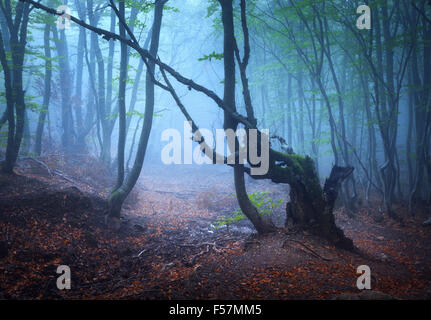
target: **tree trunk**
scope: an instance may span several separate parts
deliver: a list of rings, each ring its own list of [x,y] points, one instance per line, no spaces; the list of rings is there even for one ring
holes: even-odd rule
[[[118,99],[119,109],[119,129],[118,148],[117,163],[118,161],[117,177],[117,181],[114,190],[120,188],[124,181],[124,168],[125,154],[126,132],[126,104],[125,100],[126,96],[126,90],[128,55],[127,45],[121,42],[121,51],[120,74],[119,95]],[[119,12],[123,19],[125,19],[125,5],[124,0],[119,2]],[[126,32],[124,26],[120,22],[120,35],[125,38]]]
[[[61,139],[63,148],[68,152],[72,152],[73,140],[73,119],[71,105],[71,81],[69,80],[71,73],[69,62],[68,45],[65,30],[58,31],[57,28],[53,28],[53,32],[56,46],[59,63],[60,82],[61,100],[61,109],[62,127],[63,131]]]
[[[154,61],[148,61],[148,66],[146,78],[146,90],[145,113],[145,117],[134,164],[130,174],[120,188],[112,192],[109,201],[109,212],[107,217],[110,218],[118,219],[120,215],[122,205],[124,201],[137,182],[142,169],[152,125],[154,109],[154,84],[151,79],[154,75],[155,65]],[[164,6],[167,0],[159,0],[155,2],[154,19],[152,30],[152,38],[149,52],[151,56],[156,57],[158,52],[161,26]]]
[[[225,75],[224,92],[224,103],[232,110],[236,110],[235,99],[235,58],[234,51],[235,45],[234,30],[233,13],[232,0],[219,0],[222,10],[222,19],[224,30],[224,71]],[[248,197],[246,190],[244,176],[244,165],[237,163],[234,167],[234,180],[237,198],[240,207],[242,211],[249,219],[253,224],[257,231],[261,234],[275,231],[275,228],[271,222],[263,219],[259,214],[257,210],[253,205]],[[224,112],[224,130],[231,129],[236,130],[238,124],[228,112]],[[227,146],[233,154],[238,146],[238,141],[235,141],[235,144]]]
[[[24,97],[25,93],[23,87],[23,73],[25,50],[30,9],[28,3],[19,2],[14,9],[16,15],[15,20],[15,26],[12,22],[12,11],[10,7],[6,9],[3,13],[8,16],[7,28],[10,39],[3,40],[0,33],[0,59],[5,77],[6,102],[7,108],[6,110],[8,123],[8,138],[6,152],[6,159],[2,166],[3,173],[13,173],[13,169],[17,160],[23,136],[26,106]],[[11,61],[9,61],[6,55],[6,48],[10,45],[11,54]],[[15,28],[18,24],[19,29]]]
[[[36,133],[35,149],[35,153],[40,156],[42,149],[42,140],[45,122],[46,117],[49,110],[49,105],[51,93],[52,64],[51,59],[50,38],[51,24],[47,23],[44,30],[44,47],[46,60],[45,63],[45,72],[44,81],[45,89],[44,87],[43,106],[43,110],[40,112],[38,122]]]
[[[333,211],[334,207],[340,188],[342,182],[351,175],[353,171],[353,167],[344,167],[334,166],[328,179],[327,178],[322,191],[314,162],[310,157],[304,157],[294,154],[284,154],[272,151],[272,158],[271,162],[279,161],[284,162],[285,167],[272,167],[272,182],[287,183],[290,185],[290,202],[287,203],[286,210],[286,226],[291,222],[300,228],[309,230],[313,233],[328,240],[335,245],[346,250],[353,250],[354,246],[352,240],[346,237],[343,231],[336,226]]]

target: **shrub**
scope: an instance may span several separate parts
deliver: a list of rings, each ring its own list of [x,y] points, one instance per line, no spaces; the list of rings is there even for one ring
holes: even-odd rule
[[[269,216],[276,210],[283,200],[281,199],[277,201],[269,197],[269,192],[258,192],[249,194],[248,196],[253,205],[256,207],[260,215],[265,216]],[[219,229],[225,226],[228,228],[232,225],[237,224],[241,221],[247,217],[242,213],[241,208],[234,211],[227,215],[223,215],[219,218],[217,218],[212,230]]]

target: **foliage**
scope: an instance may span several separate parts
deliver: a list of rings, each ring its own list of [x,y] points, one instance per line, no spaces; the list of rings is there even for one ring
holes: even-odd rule
[[[260,215],[265,216],[270,216],[279,206],[283,200],[275,200],[269,197],[269,192],[258,192],[249,194],[248,196],[251,202],[257,209]],[[242,213],[241,209],[237,209],[228,215],[223,215],[217,219],[213,229],[219,229],[225,226],[228,227],[238,223],[247,217]]]
[[[217,53],[214,51],[208,55],[204,55],[204,57],[203,58],[199,58],[198,61],[207,61],[207,60],[211,61],[212,59],[219,60],[223,60],[224,56],[224,54],[222,53]]]

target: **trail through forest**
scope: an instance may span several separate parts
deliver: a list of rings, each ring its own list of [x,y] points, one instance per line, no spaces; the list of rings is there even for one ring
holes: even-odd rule
[[[330,299],[338,297],[361,298],[356,287],[357,267],[364,264],[371,267],[373,298],[431,298],[431,229],[420,225],[426,214],[418,212],[415,219],[407,218],[407,208],[398,208],[397,214],[406,217],[402,224],[386,219],[379,219],[378,206],[364,207],[351,218],[341,207],[336,212],[336,222],[354,242],[358,249],[356,253],[341,250],[308,233],[290,228],[282,228],[274,234],[258,237],[247,220],[241,221],[238,225],[214,229],[217,219],[238,209],[230,169],[225,167],[204,166],[199,168],[186,166],[172,167],[146,165],[137,187],[126,201],[120,225],[105,226],[103,218],[107,211],[106,199],[111,181],[109,173],[97,161],[85,156],[66,157],[59,155],[38,159],[21,159],[16,170],[18,176],[0,175],[0,298],[79,299],[168,299]],[[273,214],[273,219],[282,227],[288,186],[250,180],[247,185],[249,193],[266,190],[274,200],[285,199]],[[70,266],[72,273],[72,290],[60,291],[56,288],[56,267],[64,264]]]

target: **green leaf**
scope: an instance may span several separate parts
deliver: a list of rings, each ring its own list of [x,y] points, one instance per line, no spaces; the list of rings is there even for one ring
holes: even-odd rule
[[[224,53],[217,53],[214,51],[208,55],[204,55],[204,57],[203,58],[199,58],[198,61],[207,61],[207,60],[211,61],[212,59],[219,60],[223,60],[224,58]]]

